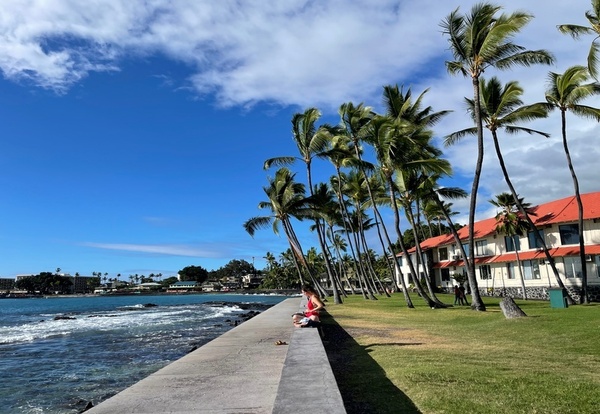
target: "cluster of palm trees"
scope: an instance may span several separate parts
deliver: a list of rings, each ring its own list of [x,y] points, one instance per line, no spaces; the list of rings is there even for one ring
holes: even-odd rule
[[[561,73],[549,72],[545,101],[525,106],[522,101],[523,90],[516,80],[503,85],[497,77],[483,78],[484,71],[509,69],[517,65],[551,64],[555,59],[547,50],[529,50],[513,42],[513,38],[533,17],[526,12],[502,13],[502,7],[481,2],[464,15],[457,8],[440,23],[454,58],[446,62],[447,72],[471,78],[474,96],[465,100],[475,126],[445,136],[445,145],[453,145],[466,135],[476,135],[478,149],[470,197],[468,248],[466,253],[451,220],[450,203],[444,200],[468,196],[464,190],[457,188],[442,188],[438,182],[452,174],[451,166],[433,142],[433,126],[448,113],[422,105],[426,90],[415,98],[410,90],[393,84],[383,87],[384,112],[380,113],[363,104],[344,103],[339,107],[340,124],[316,126],[321,114],[317,108],[310,108],[292,118],[292,133],[300,155],[272,158],[265,161],[264,168],[279,167],[263,189],[268,199],[259,204],[259,208],[269,210],[269,215],[253,217],[243,224],[250,236],[258,229],[271,226],[276,234],[283,227],[300,281],[310,281],[324,294],[320,276],[309,263],[292,225],[292,219],[310,221],[318,239],[330,289],[337,304],[345,293],[342,281],[345,275],[339,271],[339,245],[342,237],[354,260],[353,269],[365,298],[375,298],[374,293],[383,290],[365,253],[369,251],[365,231],[372,226],[376,230],[381,249],[389,260],[389,270],[392,281],[399,269],[397,256],[401,253],[410,270],[411,281],[418,293],[432,308],[445,306],[436,297],[425,267],[423,276],[419,273],[421,257],[417,230],[423,215],[445,218],[465,259],[473,309],[485,311],[475,275],[475,258],[474,228],[477,197],[484,156],[484,128],[489,130],[502,171],[509,190],[499,202],[504,204],[506,215],[497,218],[507,234],[521,234],[521,220],[536,234],[545,252],[559,285],[563,286],[553,259],[531,220],[531,210],[514,188],[504,162],[497,132],[533,134],[548,137],[548,133],[520,126],[523,122],[546,117],[556,108],[561,112],[562,141],[580,212],[579,225],[581,262],[585,263],[583,232],[583,212],[578,184],[568,147],[566,121],[566,111],[600,122],[600,110],[580,103],[585,99],[600,92],[600,86],[594,78],[598,72],[597,45],[593,40],[587,66],[574,66]],[[593,10],[585,14],[592,26],[562,25],[558,29],[575,37],[589,33],[600,35],[600,0],[592,0]],[[330,160],[334,173],[327,182],[313,184],[311,166],[315,158]],[[416,264],[411,260],[401,227],[401,211],[415,238]],[[306,188],[287,167],[298,159],[306,166]],[[403,275],[399,279],[408,308],[413,306]],[[394,218],[393,227],[385,224],[381,210],[390,208]],[[582,299],[587,302],[587,276],[584,265]]]

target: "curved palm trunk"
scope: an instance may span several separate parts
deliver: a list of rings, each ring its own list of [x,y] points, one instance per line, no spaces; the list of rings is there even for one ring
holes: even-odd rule
[[[435,294],[432,287],[428,269],[427,268],[426,263],[422,262],[423,253],[420,246],[420,240],[416,236],[416,230],[417,224],[414,219],[414,217],[410,209],[405,209],[408,218],[413,229],[413,234],[415,234],[415,247],[417,256],[417,269],[420,262],[423,269],[425,276],[425,281],[430,295],[433,301],[435,301],[439,306],[446,307],[444,303],[439,300]]]
[[[522,263],[521,262],[518,250],[516,248],[518,242],[517,237],[517,235],[513,235],[513,243],[515,246],[515,251],[517,263],[522,289],[522,296],[523,300],[527,300],[526,288],[523,273]]]
[[[401,271],[399,266],[398,261],[397,255],[392,246],[393,246],[389,237],[389,236],[386,230],[384,234],[387,241],[389,251],[393,258],[395,267],[398,271],[400,275],[400,281],[402,288],[403,295],[408,308],[414,308],[414,305],[410,296],[405,280],[404,276]],[[403,249],[403,253],[409,262],[410,264],[410,258],[405,251],[407,249]],[[393,199],[393,187],[390,187],[390,194],[392,194]],[[395,215],[397,215],[397,208],[393,208]],[[403,244],[401,242],[401,247]],[[386,250],[384,248],[384,253]]]
[[[317,218],[315,221],[319,243],[324,259],[328,276],[329,281],[334,299],[334,304],[343,304],[337,287],[334,278],[331,267],[331,263],[325,247],[324,237],[319,219]],[[314,193],[312,185],[311,168],[311,164],[310,159],[306,160],[307,172],[307,176],[310,194],[312,196],[314,196]],[[324,290],[326,295],[325,288]]]
[[[296,261],[300,262],[307,273],[316,290],[324,297],[327,297],[327,292],[321,285],[317,278],[315,278],[306,260],[300,244],[289,220],[282,220],[283,227],[291,247],[294,259]],[[305,283],[301,275],[300,277],[301,283]]]
[[[383,254],[384,254],[386,258],[386,262],[391,280],[392,280],[395,288],[395,290],[399,290],[399,287],[396,282],[396,276],[395,278],[396,273],[394,267],[388,258],[385,248],[384,247]],[[380,231],[378,231],[378,236],[381,244],[384,245],[384,242]],[[387,295],[388,291],[384,289],[386,293],[387,297],[391,295]]]
[[[539,233],[533,221],[528,213],[523,206],[514,187],[510,178],[500,149],[499,142],[496,131],[492,130],[492,135],[495,151],[505,180],[517,207],[525,220],[526,220],[535,236],[537,241],[541,243],[546,259],[549,263],[558,285],[564,289],[565,287],[561,279],[554,259],[551,255],[543,237]],[[570,302],[572,300],[569,295]]]
[[[367,252],[366,257],[367,264],[366,264],[369,271],[370,279],[374,289],[374,291],[383,292],[388,298],[390,295],[384,287],[381,281],[377,276],[377,274],[374,269],[371,256],[367,253],[369,252],[368,245],[366,237],[363,236],[362,242],[366,252]],[[383,240],[381,238],[380,230],[378,226],[377,226],[377,230],[379,237],[381,243],[383,244]],[[377,220],[375,224],[377,225]]]
[[[338,202],[342,214],[344,230],[351,252],[353,259],[353,270],[359,279],[359,264],[352,241],[352,239],[354,236],[354,230],[350,219],[350,215],[346,206],[344,202],[344,198],[342,188],[342,178],[340,169],[338,165],[336,165],[337,182],[338,186],[337,192],[338,198]],[[352,293],[355,294],[354,289],[348,279],[348,283],[351,287]],[[364,291],[361,287],[363,297],[367,299],[366,295]]]
[[[589,303],[587,283],[587,267],[585,259],[585,244],[584,237],[583,214],[583,206],[579,190],[578,180],[573,167],[567,141],[566,126],[566,114],[565,110],[561,110],[562,130],[562,140],[569,170],[572,178],[578,209],[579,248],[579,253],[582,271],[582,287],[581,302],[586,304]]]
[[[471,308],[480,311],[485,311],[486,307],[481,298],[475,274],[475,262],[474,229],[476,206],[476,201],[483,162],[484,153],[483,132],[483,126],[481,114],[481,105],[479,83],[479,77],[473,77],[472,79],[475,101],[474,109],[477,126],[477,144],[478,152],[471,193],[468,223],[468,234],[469,252],[468,256],[464,256],[471,293],[472,298],[471,303]]]
[[[343,304],[339,291],[338,286],[335,279],[333,268],[331,264],[330,255],[326,246],[320,220],[315,220],[319,241],[323,255],[326,268],[335,304]]]
[[[464,259],[466,257],[466,253],[462,244],[462,243],[450,216],[447,211],[446,208],[435,191],[432,191],[432,197],[435,202],[441,210],[443,215],[447,222],[456,244],[460,251]]]
[[[438,304],[427,295],[419,281],[419,274],[418,269],[416,269],[408,251],[404,243],[403,236],[400,227],[400,220],[399,209],[394,190],[393,181],[392,183],[391,177],[387,177],[392,208],[394,216],[394,225],[399,244],[402,252],[405,258],[410,271],[413,276],[415,287],[420,295],[427,303],[429,307],[434,308],[440,307],[440,305]],[[403,288],[405,284],[402,278]]]
[[[358,266],[360,270],[358,275],[359,281],[362,281],[362,288],[365,292],[368,298],[372,300],[377,300],[367,280],[367,272],[361,251],[361,239],[364,234],[363,218],[361,213],[360,206],[358,205],[354,207],[357,209],[358,221],[358,228],[356,233],[354,233],[355,241],[355,245],[358,258]]]

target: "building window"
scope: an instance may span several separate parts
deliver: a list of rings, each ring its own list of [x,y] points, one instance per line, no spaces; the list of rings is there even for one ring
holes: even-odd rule
[[[449,282],[450,280],[450,270],[446,268],[442,268],[444,269],[441,269],[441,281],[444,282]]]
[[[539,267],[539,262],[536,260],[526,260],[522,261],[523,269],[523,275],[525,280],[540,279],[541,277]]]
[[[462,245],[465,253],[468,258],[469,256],[469,244],[467,243]]]
[[[543,247],[542,243],[536,236],[534,232],[528,232],[528,240],[529,248],[532,249],[541,248]],[[545,239],[544,229],[537,229],[537,231],[542,239]]]
[[[489,265],[481,265],[480,267],[479,265],[480,275],[480,279],[484,280],[491,279],[491,269]]]
[[[520,239],[517,237],[509,236],[505,236],[505,241],[506,251],[508,252],[515,251],[519,251],[521,250],[520,245]]]
[[[439,262],[440,261],[448,260],[448,249],[445,247],[438,249],[439,258]]]
[[[475,247],[476,251],[475,252],[476,256],[483,256],[488,254],[487,249],[487,241],[485,240],[481,240],[483,241],[479,241],[475,242]]]
[[[506,264],[507,271],[507,275],[508,279],[515,279],[514,268],[513,263],[510,263],[510,262]]]
[[[565,225],[559,225],[559,229],[561,241],[561,245],[578,244],[579,242],[579,232],[577,224],[567,224]]]
[[[565,257],[563,258],[565,270],[565,274],[566,278],[582,278],[582,269],[581,262],[579,257],[574,256],[572,257]]]

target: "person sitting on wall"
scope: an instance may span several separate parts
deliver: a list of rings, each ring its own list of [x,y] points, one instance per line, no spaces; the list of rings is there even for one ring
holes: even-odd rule
[[[321,324],[318,316],[314,315],[308,317],[301,313],[296,313],[292,315],[292,320],[295,327],[305,328],[306,327],[317,327]]]
[[[307,317],[316,316],[318,319],[319,315],[319,312],[325,308],[325,306],[323,302],[320,298],[317,292],[309,285],[304,285],[302,288],[302,294],[307,297],[307,310],[303,313]]]

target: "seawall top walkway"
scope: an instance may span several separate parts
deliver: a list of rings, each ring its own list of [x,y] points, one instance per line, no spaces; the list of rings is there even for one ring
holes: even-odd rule
[[[282,385],[279,396],[278,391],[290,345],[276,345],[277,340],[292,344],[293,336],[300,335],[305,339],[295,341],[298,346],[306,343],[308,336],[318,336],[318,330],[293,328],[290,316],[300,308],[301,298],[289,298],[270,308],[201,347],[87,411],[86,414],[166,413],[177,414],[205,413],[210,414],[259,414],[274,413],[276,398],[279,408],[284,400],[289,409],[288,413],[303,412],[302,408],[293,408],[295,387],[288,382],[302,383],[302,377],[293,378]],[[298,365],[295,359],[296,351],[290,353],[289,367],[295,370]],[[334,399],[343,408],[336,385]],[[300,393],[301,398],[311,399],[319,396]],[[285,377],[294,377],[287,368]],[[325,355],[325,363],[331,373],[330,367]],[[326,381],[334,381],[332,373]],[[325,406],[330,402],[324,400]],[[301,370],[297,375],[303,375]]]

